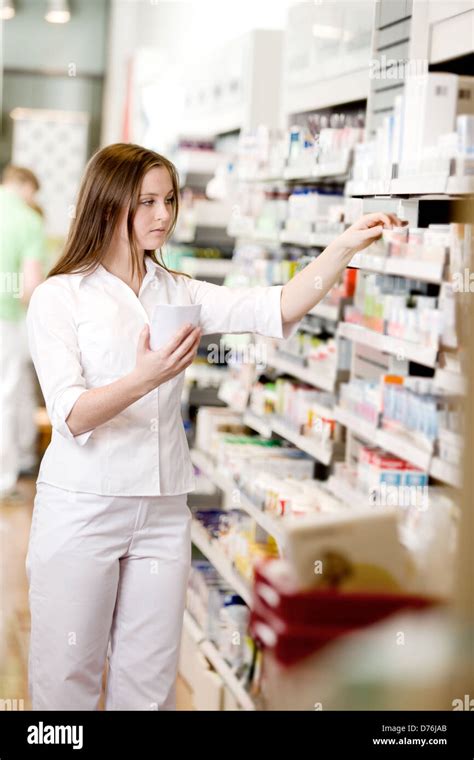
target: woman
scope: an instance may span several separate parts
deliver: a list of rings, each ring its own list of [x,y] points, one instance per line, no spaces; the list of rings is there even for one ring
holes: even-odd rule
[[[165,157],[132,144],[115,144],[100,150],[88,164],[64,254],[31,298],[27,319],[31,352],[54,431],[39,472],[27,561],[30,588],[31,632],[29,680],[33,709],[97,710],[103,669],[110,641],[106,709],[175,710],[175,684],[187,580],[191,558],[190,521],[187,494],[195,485],[180,409],[183,372],[193,362],[202,333],[252,332],[283,339],[295,332],[302,317],[329,291],[355,253],[380,236],[383,228],[402,223],[394,214],[372,214],[362,217],[286,285],[234,289],[201,282],[169,270],[155,256],[174,229],[178,212],[179,185],[175,168]],[[149,324],[154,304],[201,304],[200,326],[183,328],[160,351],[149,350]]]

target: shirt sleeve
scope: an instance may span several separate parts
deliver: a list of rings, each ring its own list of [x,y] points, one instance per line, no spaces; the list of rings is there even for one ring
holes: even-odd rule
[[[23,261],[28,260],[36,260],[44,263],[46,248],[46,239],[43,220],[38,213],[31,210],[31,212],[28,216],[28,220],[24,230],[24,237],[21,254]]]
[[[204,334],[221,333],[255,333],[263,336],[284,339],[291,337],[296,331],[302,320],[282,322],[281,299],[282,285],[271,286],[229,287],[189,278],[184,278],[194,304],[201,304],[200,324]]]
[[[53,284],[47,280],[34,290],[29,305],[26,318],[29,348],[45,401],[48,414],[53,428],[66,438],[80,445],[84,445],[92,434],[92,430],[74,436],[65,421],[77,400],[87,389],[82,369],[75,325],[72,294],[61,284]]]

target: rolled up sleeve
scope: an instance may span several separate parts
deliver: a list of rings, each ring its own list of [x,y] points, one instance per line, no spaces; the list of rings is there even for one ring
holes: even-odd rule
[[[190,292],[193,304],[201,304],[201,315],[200,324],[204,334],[221,333],[255,333],[263,336],[284,339],[291,337],[296,331],[302,320],[282,322],[281,299],[282,285],[270,286],[236,287],[221,286],[204,281],[186,278],[186,284]]]
[[[48,414],[52,427],[64,437],[82,446],[86,443],[93,431],[92,429],[75,436],[68,427],[66,420],[80,395],[87,390],[81,364],[74,317],[74,301],[66,286],[46,281],[34,291],[30,301],[26,317],[29,348],[44,398]]]

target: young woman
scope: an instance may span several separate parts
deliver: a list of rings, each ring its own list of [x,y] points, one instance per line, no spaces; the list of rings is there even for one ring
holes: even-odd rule
[[[103,669],[110,643],[106,710],[175,710],[175,684],[191,548],[187,493],[194,488],[194,477],[180,411],[180,400],[184,371],[194,359],[202,333],[256,333],[281,339],[295,332],[302,317],[330,290],[356,251],[364,248],[381,235],[383,227],[402,224],[394,214],[366,214],[328,246],[322,254],[285,285],[231,289],[196,280],[168,270],[156,254],[173,232],[178,214],[179,185],[176,170],[166,157],[132,144],[114,144],[99,151],[87,166],[65,251],[44,282],[34,292],[27,315],[30,348],[54,432],[40,467],[26,567],[30,586],[31,632],[29,679],[33,710],[94,710],[98,707]],[[155,304],[202,304],[200,326],[183,328],[160,351],[149,350],[149,324]]]

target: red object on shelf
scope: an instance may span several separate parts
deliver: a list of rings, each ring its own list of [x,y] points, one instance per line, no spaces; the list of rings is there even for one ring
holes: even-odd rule
[[[320,589],[298,590],[289,578],[273,573],[273,559],[257,564],[255,571],[255,582],[250,624],[250,631],[264,648],[270,648],[278,661],[285,665],[290,665],[311,654],[335,639],[377,622],[402,609],[421,610],[440,603],[437,599],[415,595],[372,592],[345,592],[332,589]]]

